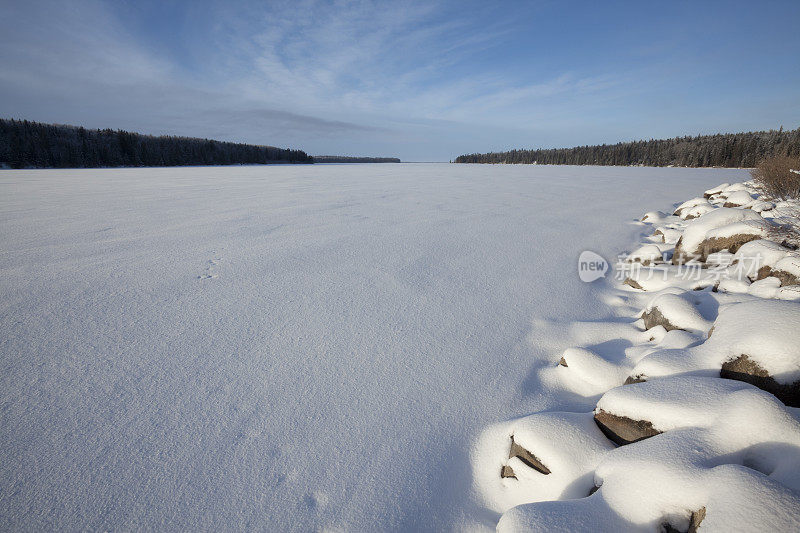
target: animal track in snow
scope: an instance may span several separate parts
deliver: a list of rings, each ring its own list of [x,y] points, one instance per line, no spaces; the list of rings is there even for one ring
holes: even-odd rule
[[[221,258],[215,255],[213,259],[208,260],[207,263],[204,274],[197,277],[197,279],[205,280],[210,279],[214,279],[218,277],[217,266]]]

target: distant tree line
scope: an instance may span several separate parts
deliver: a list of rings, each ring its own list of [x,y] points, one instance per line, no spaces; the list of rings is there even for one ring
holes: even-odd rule
[[[282,149],[269,146],[260,146],[186,137],[144,135],[120,130],[105,129],[101,130],[63,125],[46,124],[24,120],[13,120],[0,119],[0,166],[9,166],[13,168],[63,168],[216,165],[287,163],[313,163],[313,159],[301,150]]]
[[[402,161],[398,158],[384,157],[361,157],[339,156],[322,155],[324,156],[313,156],[314,161],[318,163],[399,163]]]
[[[645,140],[607,145],[582,146],[570,148],[523,150],[464,155],[457,157],[455,163],[508,163],[568,165],[621,165],[704,167],[754,167],[764,158],[774,156],[800,157],[800,128],[792,131],[786,131],[776,130],[743,133],[677,137],[673,139],[655,140]]]

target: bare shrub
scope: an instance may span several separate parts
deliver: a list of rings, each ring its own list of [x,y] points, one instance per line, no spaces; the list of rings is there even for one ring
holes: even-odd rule
[[[771,198],[785,200],[795,198],[800,198],[800,158],[785,156],[774,156],[761,161],[757,167],[750,172],[760,190],[767,196]]]
[[[767,238],[791,249],[797,250],[800,246],[800,207],[787,208],[783,210],[783,216],[772,220],[772,224],[768,227]]]

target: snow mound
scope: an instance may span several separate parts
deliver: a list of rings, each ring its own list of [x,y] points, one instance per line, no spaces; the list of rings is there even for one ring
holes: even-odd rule
[[[668,215],[660,211],[651,211],[644,214],[640,221],[654,223],[663,221]]]
[[[476,489],[482,494],[485,503],[490,509],[501,512],[521,503],[562,498],[575,498],[585,496],[593,485],[592,473],[603,456],[614,448],[613,444],[606,438],[595,424],[591,413],[572,413],[554,412],[536,414],[492,426],[483,433],[473,450],[473,462]],[[530,462],[512,453],[523,453],[511,448],[514,443],[536,458],[550,473],[544,473],[530,466]]]
[[[611,388],[623,384],[628,374],[629,368],[611,362],[592,351],[585,348],[570,348],[563,353],[559,366],[561,372],[569,376],[569,379],[578,380],[580,388],[589,394],[599,394]]]

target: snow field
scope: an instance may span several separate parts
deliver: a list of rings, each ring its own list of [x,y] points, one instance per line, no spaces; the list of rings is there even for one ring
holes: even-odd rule
[[[470,451],[486,427],[538,411],[582,411],[501,433],[501,448],[487,447],[490,478],[511,487],[515,480],[498,476],[509,455],[510,434],[532,448],[541,429],[570,440],[581,460],[574,468],[556,446],[537,452],[552,471],[540,497],[579,496],[590,489],[598,451],[614,448],[593,423],[591,412],[602,393],[628,377],[626,353],[687,346],[693,333],[655,328],[647,333],[629,320],[628,306],[640,314],[646,302],[634,302],[635,291],[610,294],[600,283],[581,284],[574,265],[584,249],[611,258],[646,227],[626,223],[641,216],[641,205],[659,205],[746,173],[725,170],[422,164],[388,164],[146,169],[0,171],[0,498],[0,530],[407,531],[495,528],[500,515],[484,506],[481,491],[473,490]],[[561,380],[574,378],[577,391],[594,378],[576,358],[569,368],[556,365],[569,345],[580,345],[597,356],[599,383],[585,396],[562,387]],[[598,448],[586,451],[580,445],[590,427]],[[514,472],[536,479],[519,456]],[[620,316],[608,324],[609,308]]]

